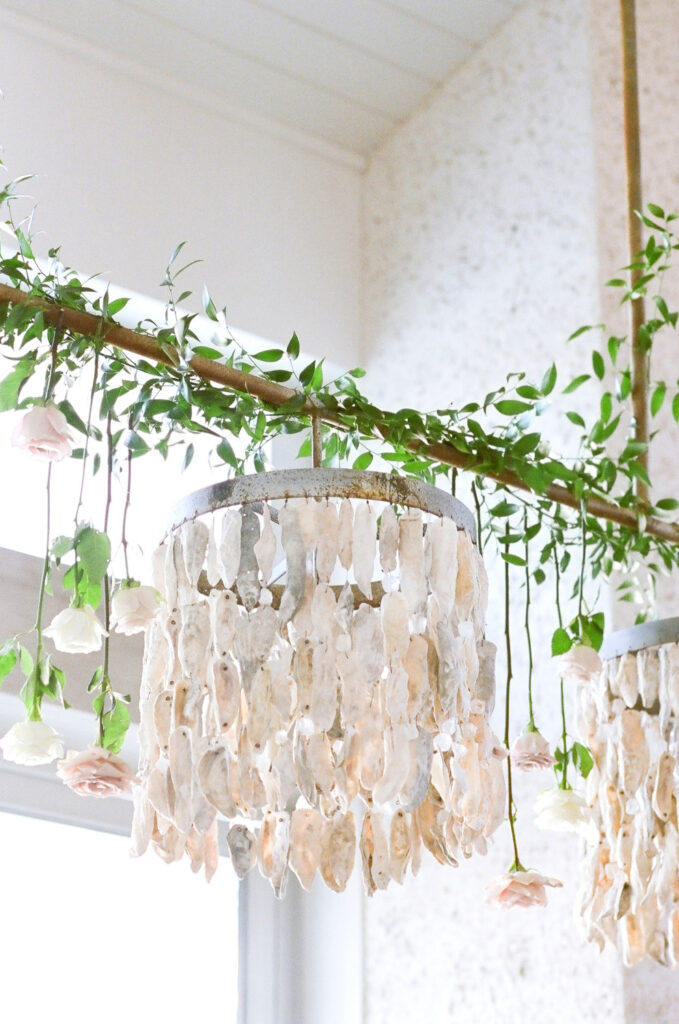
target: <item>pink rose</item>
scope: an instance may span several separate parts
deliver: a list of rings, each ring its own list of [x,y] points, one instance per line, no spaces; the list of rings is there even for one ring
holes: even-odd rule
[[[514,766],[523,771],[530,771],[537,768],[551,767],[555,762],[548,743],[537,730],[532,730],[523,733],[514,740],[510,749],[509,755]]]
[[[559,673],[567,682],[586,683],[595,681],[600,675],[603,665],[600,657],[594,649],[586,645],[579,644],[573,647],[559,658]]]
[[[545,886],[561,887],[562,883],[558,880],[543,875],[535,871],[527,871],[519,870],[509,872],[492,880],[487,885],[485,891],[485,901],[504,909],[510,909],[516,907],[546,906],[546,900]]]
[[[126,792],[137,779],[128,764],[120,757],[103,748],[92,746],[85,751],[68,751],[66,758],[57,762],[57,774],[71,790],[81,796],[106,797]]]
[[[58,461],[69,455],[73,447],[73,440],[69,431],[66,417],[52,402],[44,406],[34,406],[26,412],[16,425],[12,437],[12,444],[42,459],[53,461]]]

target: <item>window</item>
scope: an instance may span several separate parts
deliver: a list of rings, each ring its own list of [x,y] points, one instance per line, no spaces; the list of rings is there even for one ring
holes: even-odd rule
[[[34,1024],[38,1021],[96,1020],[98,1024],[117,1024],[121,1020],[157,1020],[169,1024],[180,1024],[200,1018],[236,1024],[238,1001],[238,887],[228,864],[223,864],[209,885],[188,870],[186,862],[165,866],[153,854],[134,860],[127,855],[128,841],[122,836],[14,814],[0,813],[0,840],[4,880],[2,902],[3,1018],[16,1024]]]

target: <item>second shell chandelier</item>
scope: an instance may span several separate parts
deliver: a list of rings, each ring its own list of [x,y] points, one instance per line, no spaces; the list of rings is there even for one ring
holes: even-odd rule
[[[257,864],[278,897],[284,894],[290,870],[308,890],[317,872],[336,893],[345,889],[358,853],[368,894],[417,872],[424,850],[445,866],[486,850],[487,839],[503,821],[505,803],[504,750],[488,724],[494,701],[494,645],[483,639],[488,584],[469,511],[450,495],[417,481],[374,473],[313,469],[244,476],[191,495],[176,512],[171,529],[154,557],[155,583],[165,600],[147,635],[141,696],[141,786],[136,797],[133,842],[137,854],[151,844],[168,863],[187,855],[193,868],[211,877],[217,866],[220,822],[234,869],[241,878]]]

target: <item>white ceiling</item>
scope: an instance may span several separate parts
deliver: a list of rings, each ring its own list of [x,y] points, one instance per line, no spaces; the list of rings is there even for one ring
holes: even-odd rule
[[[212,104],[238,108],[330,143],[361,158],[422,103],[428,94],[516,9],[522,0],[105,0],[0,0],[0,5],[45,28],[68,34],[72,40],[101,50],[101,60],[124,59],[144,72],[167,77],[174,85],[205,96]]]

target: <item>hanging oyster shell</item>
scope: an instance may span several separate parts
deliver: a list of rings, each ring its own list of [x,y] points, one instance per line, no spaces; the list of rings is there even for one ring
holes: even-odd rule
[[[379,555],[381,568],[384,573],[389,574],[396,572],[398,561],[398,552],[399,530],[398,521],[392,506],[388,504],[384,509],[380,518],[379,535]]]
[[[353,507],[351,500],[347,498],[341,501],[338,518],[338,554],[342,568],[347,571],[351,568],[353,559],[352,543],[353,539],[354,517]]]
[[[365,596],[370,600],[372,599],[372,579],[374,571],[376,554],[376,516],[374,508],[367,502],[359,502],[355,511],[352,540],[353,562],[353,569],[357,585]]]
[[[268,504],[264,504],[262,516],[262,526],[259,538],[254,545],[254,552],[264,585],[268,584],[271,578],[277,547],[276,539],[271,522],[271,513]]]
[[[427,586],[425,568],[422,514],[418,509],[402,515],[399,521],[399,548],[400,588],[406,602],[410,614],[414,616],[424,616],[426,612]]]
[[[286,503],[279,513],[282,543],[287,563],[286,585],[280,602],[279,618],[282,628],[295,616],[304,596],[306,579],[306,564],[307,554],[303,538],[299,519],[296,508],[290,503]]]
[[[234,869],[238,878],[242,880],[255,864],[257,859],[256,839],[254,833],[243,824],[235,824],[229,829],[226,839]]]
[[[316,810],[300,808],[293,811],[291,816],[289,865],[304,889],[310,892],[316,871],[320,867],[322,851],[321,837],[324,822],[323,818]]]
[[[237,576],[241,560],[241,525],[242,521],[240,512],[234,509],[226,509],[223,516],[219,551],[222,570],[222,578],[224,585],[227,589],[232,588]]]
[[[339,549],[339,526],[338,513],[335,504],[327,500],[316,503],[315,529],[316,533],[316,570],[319,580],[326,583],[330,580],[337,561]]]

